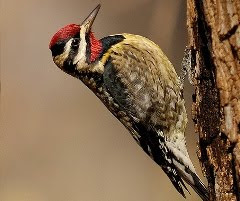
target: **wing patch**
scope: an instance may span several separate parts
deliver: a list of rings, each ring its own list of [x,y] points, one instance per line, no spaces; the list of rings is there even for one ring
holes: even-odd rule
[[[187,190],[189,192],[185,184],[179,174],[174,164],[172,159],[173,157],[171,151],[169,150],[168,149],[166,145],[165,140],[163,133],[160,129],[156,130],[155,129],[150,127],[151,128],[146,129],[146,126],[140,123],[136,124],[135,125],[135,129],[139,132],[141,137],[140,137],[139,141],[141,146],[146,153],[160,166],[167,175],[179,193],[185,198],[185,194],[183,188]]]

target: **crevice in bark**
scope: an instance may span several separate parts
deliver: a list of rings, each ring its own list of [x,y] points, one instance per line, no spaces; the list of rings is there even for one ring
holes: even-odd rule
[[[240,196],[240,192],[238,190],[238,180],[236,176],[234,176],[233,179],[233,191],[234,191],[236,195],[238,200],[239,200]],[[237,173],[235,167],[235,159],[233,156],[232,163],[233,175],[237,175]],[[234,146],[233,148],[232,146],[232,152],[230,153],[233,153]]]
[[[240,60],[237,50],[235,50],[235,48],[231,45],[230,45],[232,53],[235,59],[236,57],[239,63],[240,61]]]
[[[189,39],[189,46],[196,52],[192,51],[195,57],[194,82],[195,93],[192,97],[193,103],[193,120],[196,126],[196,130],[199,134],[199,144],[200,154],[199,158],[208,181],[211,201],[230,201],[240,200],[239,190],[240,188],[240,97],[240,60],[240,47],[239,43],[240,33],[239,27],[240,11],[240,1],[216,0],[187,0],[187,8],[188,16],[187,20]]]
[[[200,76],[196,79],[199,79],[199,95],[204,98],[199,103],[199,107],[200,113],[198,117],[198,123],[201,128],[203,137],[199,138],[199,142],[201,154],[201,160],[205,168],[210,188],[213,191],[215,190],[214,167],[210,164],[206,162],[209,161],[207,150],[206,148],[208,147],[220,132],[219,126],[220,126],[219,102],[219,95],[215,87],[215,80],[214,76],[215,66],[212,60],[211,55],[211,29],[206,23],[205,17],[203,11],[203,5],[202,1],[196,0],[196,9],[198,14],[198,18],[196,22],[197,26],[197,31],[198,45],[197,49],[199,50],[200,58],[204,58],[200,63]],[[215,195],[215,191],[210,193]]]
[[[236,25],[232,27],[226,34],[222,35],[219,36],[219,38],[221,42],[228,39],[233,35],[234,35],[238,27],[238,25]]]

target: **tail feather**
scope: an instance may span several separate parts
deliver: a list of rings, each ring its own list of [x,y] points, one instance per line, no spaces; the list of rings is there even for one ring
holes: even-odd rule
[[[209,201],[209,194],[207,189],[203,183],[197,175],[194,167],[189,157],[186,147],[185,139],[183,135],[182,138],[179,137],[177,142],[167,141],[167,145],[169,149],[172,153],[173,158],[173,162],[176,168],[178,173],[184,181],[192,187],[196,193],[200,196],[203,201]]]
[[[204,201],[209,201],[209,193],[206,187],[203,183],[195,173],[193,173],[191,174],[194,181],[194,183],[193,184],[189,183],[189,184],[202,199]]]
[[[189,191],[180,175],[179,174],[177,170],[173,165],[171,169],[170,169],[165,166],[162,166],[163,171],[164,171],[169,178],[171,182],[178,192],[185,198],[186,198],[186,196],[184,192],[184,188],[188,193]],[[170,163],[169,165],[171,165]]]
[[[192,187],[199,195],[204,201],[208,201],[209,200],[208,196],[208,192],[206,188],[199,178],[196,174],[194,168],[190,159],[187,152],[184,135],[183,137],[178,139],[179,141],[178,143],[169,141],[167,141],[162,131],[154,128],[150,127],[146,130],[145,126],[139,123],[135,123],[134,126],[135,130],[139,133],[140,137],[137,138],[137,141],[142,148],[163,170],[169,178],[172,183],[176,189],[182,196],[186,198],[184,191],[184,189],[189,192],[184,182],[184,181]]]
[[[174,162],[177,168],[179,174],[185,182],[191,186],[194,190],[201,198],[204,201],[209,201],[209,193],[206,187],[196,173],[191,170],[187,167],[177,161],[174,160]]]

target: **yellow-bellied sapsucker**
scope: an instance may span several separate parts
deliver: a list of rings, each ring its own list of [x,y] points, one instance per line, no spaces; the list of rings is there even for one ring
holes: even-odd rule
[[[130,132],[134,138],[146,153],[160,166],[167,175],[179,193],[185,197],[183,188],[187,189],[183,181],[187,183],[200,195],[203,200],[208,200],[208,191],[197,175],[187,151],[184,133],[186,128],[187,120],[187,116],[182,91],[182,84],[173,66],[159,47],[155,43],[144,37],[138,35],[124,34],[111,35],[98,40],[91,31],[92,24],[100,8],[99,4],[84,21],[81,25],[73,24],[68,25],[60,29],[53,37],[49,45],[55,64],[63,71],[81,80],[86,86],[92,90],[111,112]]]

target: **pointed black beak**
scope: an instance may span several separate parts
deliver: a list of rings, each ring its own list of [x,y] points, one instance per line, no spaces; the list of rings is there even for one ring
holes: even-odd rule
[[[101,5],[99,3],[97,6],[89,15],[82,23],[80,26],[83,27],[85,27],[86,31],[87,34],[89,31],[90,31],[94,21],[100,9]]]

